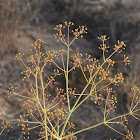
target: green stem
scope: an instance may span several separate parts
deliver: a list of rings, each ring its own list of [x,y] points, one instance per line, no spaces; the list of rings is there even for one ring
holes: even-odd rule
[[[4,127],[3,130],[0,132],[0,136],[2,134],[5,129]]]
[[[117,133],[123,136],[127,136],[122,133],[111,127],[110,125],[106,124],[105,125]]]
[[[105,51],[103,49],[103,59],[105,62]],[[103,40],[103,42],[103,48],[105,45]]]
[[[67,138],[72,135],[76,135],[77,134],[91,129],[101,125],[103,124],[107,124],[106,123],[114,120],[125,116],[131,115],[132,113],[140,111],[140,109],[136,110],[132,112],[131,112],[121,115],[118,116],[107,120],[97,124],[90,127],[85,128],[81,130],[75,132],[69,135],[67,135],[61,138],[63,139]]]
[[[38,79],[37,81],[38,73],[38,69],[36,69],[35,81],[36,85],[36,91],[35,95],[38,103],[39,103],[39,105],[43,112],[43,108],[39,100],[38,93]]]
[[[38,99],[38,83],[37,79],[38,75],[38,69],[36,69],[36,74],[35,78],[36,86],[36,96]]]
[[[110,93],[108,93],[105,105],[104,114],[104,121],[105,121],[107,117],[106,114],[107,105],[109,94]]]
[[[91,96],[92,92],[93,87],[90,91],[90,93],[86,96],[88,97],[85,97],[75,108],[74,107],[72,111],[74,111],[84,102]],[[101,79],[94,87],[94,88],[103,81]]]
[[[88,130],[94,128],[103,124],[105,123],[103,122],[100,123],[95,125],[84,129],[82,129],[69,135],[63,137],[63,139],[64,139],[72,135],[76,135],[77,134]]]
[[[64,125],[61,132],[60,137],[62,137],[65,130],[67,124],[72,113],[72,111],[70,111]]]
[[[48,140],[48,134],[47,129],[47,125],[46,116],[47,118],[46,111],[46,106],[45,95],[44,90],[45,88],[44,87],[43,80],[42,73],[40,73],[40,77],[42,90],[43,97],[43,101],[44,111],[43,109],[44,115],[44,120],[45,128],[46,140]]]
[[[67,96],[68,108],[70,112],[70,103],[68,89],[69,89],[68,82],[68,77],[69,79],[68,75],[69,71],[68,73],[69,63],[69,44],[67,47],[67,66],[65,74],[66,72],[66,92]]]

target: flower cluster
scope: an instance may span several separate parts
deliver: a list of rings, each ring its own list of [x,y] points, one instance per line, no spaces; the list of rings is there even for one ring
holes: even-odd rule
[[[84,27],[84,26],[80,26],[74,30],[72,30],[73,33],[76,39],[78,39],[79,35],[82,39],[83,38],[83,34],[86,33],[87,35],[87,28]]]
[[[17,87],[10,86],[12,87],[8,87],[10,88],[6,91],[9,93],[15,94],[15,89],[16,91]]]
[[[125,49],[126,45],[126,43],[125,45],[123,41],[120,42],[118,39],[118,43],[119,44],[115,45],[114,51],[115,49],[115,52],[119,52],[120,53]]]
[[[108,111],[112,110],[115,111],[117,100],[117,99],[113,94],[110,98],[108,103],[109,107]]]
[[[21,60],[24,54],[18,53],[15,58],[18,60]]]
[[[59,32],[63,30],[63,29],[66,27],[61,24],[57,25],[55,25],[57,26],[53,29]]]
[[[126,117],[121,117],[121,122],[120,122],[123,126],[127,127],[126,126],[128,123],[128,119],[127,121]]]
[[[104,52],[108,52],[108,50],[106,50],[110,47],[105,44],[100,44],[99,50],[100,49],[104,51]]]
[[[128,130],[126,137],[127,140],[132,140],[133,139],[133,135],[132,131],[129,132]]]
[[[57,25],[56,26],[54,29],[55,30],[58,32],[54,35],[58,42],[60,40],[61,41],[67,46],[71,44],[72,44],[75,39],[78,39],[79,35],[82,39],[83,38],[83,34],[85,34],[86,33],[87,35],[87,28],[83,27],[85,26],[80,26],[74,30],[72,30],[72,31],[74,35],[74,37],[70,43],[69,38],[70,31],[69,33],[69,28],[75,24],[73,22],[69,22],[65,21],[65,25],[67,26],[68,30],[68,34],[67,39],[68,39],[66,42],[65,35],[63,35],[62,30],[66,27],[61,24]]]
[[[74,25],[74,23],[69,21],[70,22],[66,21],[65,20],[65,25],[69,27]]]
[[[124,54],[124,60],[123,61],[125,65],[129,65],[130,63],[129,57],[127,55],[127,58]]]
[[[55,58],[59,56],[59,55],[58,51],[50,50],[52,51],[46,51],[46,53],[47,57],[45,57],[44,62],[52,62],[54,59]]]
[[[43,43],[46,43],[44,41],[40,39],[36,39],[35,43],[32,45],[32,46],[35,51],[35,52],[39,53],[40,51],[40,49]],[[32,49],[31,50],[32,52]]]
[[[109,80],[110,80],[112,84],[118,85],[118,83],[122,83],[124,80],[123,75],[122,77],[122,73],[119,73],[115,75],[114,78],[109,78]]]
[[[54,35],[58,42],[60,40],[61,41],[65,43],[66,43],[66,42],[64,38],[66,36],[62,34],[62,30],[66,27],[61,24],[57,25],[55,25],[57,26],[53,29],[59,32]]]
[[[104,100],[101,94],[99,94],[95,93],[95,95],[94,93],[92,97],[91,95],[91,100],[94,100],[94,103],[98,105],[101,105],[101,102]]]
[[[9,124],[11,123],[7,121],[3,121],[2,123],[1,130],[2,128],[2,132],[0,134],[1,134],[6,128],[8,132],[10,130],[8,129],[13,127]]]
[[[134,94],[139,94],[140,92],[139,88],[137,87],[133,87],[132,90]]]
[[[99,39],[103,42],[107,41],[107,40],[110,38],[105,35],[103,35],[97,38]]]
[[[81,53],[76,53],[78,54],[74,54],[72,57],[74,62],[73,63],[74,67],[79,67],[82,63],[81,59],[82,55]]]
[[[112,88],[108,88],[108,87],[105,89],[103,90],[106,91],[108,94],[109,95],[115,92],[115,91],[112,90]]]
[[[132,90],[134,95],[133,98],[134,96],[136,100],[135,101],[137,104],[140,103],[140,91],[138,87],[136,87],[132,88]]]
[[[106,70],[102,68],[103,69],[100,69],[98,73],[99,75],[99,79],[106,80],[108,77],[109,73],[110,72]]]
[[[112,66],[113,67],[115,63],[116,62],[111,59],[108,59],[107,61],[108,65]]]

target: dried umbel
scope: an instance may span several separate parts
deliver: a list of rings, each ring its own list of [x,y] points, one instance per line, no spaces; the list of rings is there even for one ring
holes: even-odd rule
[[[102,43],[99,48],[103,53],[103,60],[98,60],[94,58],[87,54],[84,55],[80,53],[78,53],[71,55],[69,49],[74,41],[80,37],[83,38],[83,35],[87,33],[87,29],[83,26],[80,26],[74,30],[72,30],[73,38],[70,39],[70,28],[75,24],[71,22],[65,22],[65,25],[59,24],[53,29],[56,30],[55,38],[60,41],[66,46],[65,49],[58,51],[53,50],[51,51],[42,52],[42,46],[45,42],[38,38],[34,44],[33,44],[31,49],[34,53],[28,59],[27,63],[25,63],[22,58],[24,56],[20,53],[15,57],[22,62],[26,69],[22,73],[24,76],[23,81],[29,84],[28,91],[24,94],[19,94],[16,92],[16,88],[12,87],[7,91],[11,94],[25,98],[24,105],[26,110],[26,114],[20,115],[17,120],[22,128],[23,134],[29,134],[32,129],[40,128],[39,139],[52,140],[76,140],[76,134],[86,131],[101,125],[105,125],[117,133],[123,136],[129,140],[133,138],[132,132],[128,130],[127,126],[128,124],[127,116],[129,115],[133,116],[137,120],[139,120],[139,115],[140,107],[139,109],[140,97],[140,90],[136,87],[132,89],[133,93],[132,103],[131,103],[129,112],[115,117],[111,118],[111,113],[116,110],[117,99],[115,96],[115,92],[111,87],[111,85],[120,85],[124,80],[122,73],[116,73],[114,76],[111,72],[111,68],[117,63],[124,63],[125,66],[130,62],[128,57],[124,55],[122,60],[116,61],[111,58],[117,53],[121,53],[127,46],[122,42],[118,41],[113,50],[111,54],[108,52],[109,46],[105,44],[109,38],[105,35],[99,37]],[[89,127],[88,127],[74,132],[75,126],[70,120],[72,113],[80,107],[87,99],[91,99],[95,104],[99,105],[103,104],[104,106],[103,118],[99,123]],[[69,74],[77,69],[80,69],[86,84],[84,86],[82,85],[83,88],[80,93],[77,93],[77,89],[74,87],[70,87],[69,80]],[[64,75],[65,81],[65,89],[56,86],[56,78],[63,74]],[[46,71],[46,66],[53,64],[57,67],[52,73],[52,75],[48,75]],[[113,127],[112,124],[118,124],[122,125],[125,129],[127,133],[123,133]],[[57,64],[57,59],[62,60],[62,64]],[[71,103],[71,98],[75,97],[74,103]],[[67,35],[63,34],[63,30],[67,30]],[[64,57],[65,53],[67,57],[66,61],[64,61]],[[49,91],[50,88],[54,90],[54,92]],[[7,127],[3,127],[2,133]],[[70,69],[69,64],[73,64]],[[30,140],[30,137],[25,138]],[[10,125],[8,123],[4,126]]]

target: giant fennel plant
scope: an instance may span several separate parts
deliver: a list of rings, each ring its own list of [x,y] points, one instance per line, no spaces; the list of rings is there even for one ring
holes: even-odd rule
[[[127,129],[127,116],[131,116],[140,121],[139,117],[140,107],[139,109],[140,97],[140,90],[136,87],[132,88],[133,96],[129,111],[128,113],[120,115],[113,117],[110,115],[116,108],[117,99],[113,90],[111,87],[113,85],[118,85],[124,81],[122,73],[117,73],[114,77],[110,70],[115,64],[120,62],[126,65],[130,64],[129,58],[124,55],[122,60],[118,61],[113,60],[112,57],[117,53],[122,53],[126,46],[122,40],[122,42],[118,41],[116,45],[115,44],[113,48],[112,53],[108,52],[109,46],[105,43],[109,38],[105,35],[103,35],[99,38],[102,42],[99,48],[102,50],[103,57],[102,61],[92,57],[86,53],[84,56],[80,53],[77,53],[73,55],[70,54],[70,48],[72,44],[75,40],[79,38],[83,38],[83,34],[87,34],[87,30],[84,26],[80,26],[72,31],[70,27],[74,25],[74,23],[65,21],[64,26],[61,24],[57,25],[54,29],[57,33],[54,35],[57,40],[62,42],[66,48],[58,51],[53,50],[44,52],[42,50],[42,46],[45,42],[38,38],[33,45],[31,51],[35,53],[29,57],[27,63],[22,60],[23,54],[19,53],[16,55],[16,59],[22,62],[26,69],[22,73],[24,76],[23,80],[28,83],[29,87],[27,92],[23,94],[18,94],[15,87],[10,87],[8,90],[9,93],[24,98],[24,105],[26,109],[26,113],[24,115],[20,115],[17,120],[22,128],[23,133],[29,135],[30,131],[39,127],[40,131],[39,136],[40,136],[39,140],[43,139],[48,140],[75,140],[77,139],[76,135],[85,131],[92,129],[101,125],[105,125],[117,133],[123,136],[128,140],[133,139],[133,133]],[[71,116],[73,112],[79,108],[87,99],[92,99],[93,102],[98,105],[103,104],[104,106],[103,119],[98,123],[92,126],[76,131],[74,131],[75,127],[74,123],[70,121]],[[79,68],[87,84],[81,86],[83,87],[80,93],[77,93],[76,88],[69,86],[69,74]],[[57,83],[55,79],[59,79],[59,75],[64,76],[65,80],[65,89],[60,88],[60,86],[56,87]],[[112,124],[119,124],[125,127],[126,132],[124,134],[112,126]],[[52,75],[48,75],[46,69],[51,64],[55,65],[56,69],[54,71]],[[3,120],[2,126],[2,130],[0,134],[6,129],[10,127],[9,122]],[[57,63],[56,59],[62,60],[61,64]],[[71,40],[69,35],[73,33],[73,37]],[[49,92],[50,86],[54,91]],[[73,101],[71,102],[71,98],[75,97]],[[24,139],[30,139],[30,136],[29,136]],[[65,29],[67,33],[63,35]]]

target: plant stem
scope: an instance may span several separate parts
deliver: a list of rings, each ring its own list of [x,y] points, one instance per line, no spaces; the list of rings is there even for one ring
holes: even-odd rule
[[[60,137],[62,137],[64,132],[69,119],[72,113],[72,111],[70,111],[64,125],[61,132]]]
[[[4,127],[3,130],[0,132],[0,136],[2,134],[5,129]]]
[[[103,59],[105,62],[105,51],[103,48],[103,55]],[[103,47],[104,49],[105,45],[104,42],[103,40]]]
[[[105,121],[107,117],[106,114],[107,105],[108,101],[109,93],[108,93],[105,105],[104,114],[104,121]]]
[[[66,72],[65,76],[66,75],[65,79],[66,77],[66,92],[67,96],[68,108],[70,112],[70,104],[69,97],[68,88],[69,90],[68,82],[69,76],[68,78],[69,74],[69,71],[68,73],[69,69],[69,44],[67,47],[67,66],[65,74]]]
[[[44,111],[43,109],[44,113],[44,118],[45,130],[46,140],[48,140],[48,134],[47,129],[47,125],[46,116],[47,118],[46,109],[46,103],[44,90],[45,88],[44,87],[42,74],[40,71],[40,78],[42,90],[43,97],[43,101]]]
[[[117,133],[123,136],[127,136],[122,133],[111,127],[110,125],[106,124],[105,125]]]
[[[76,135],[77,134],[88,130],[94,128],[103,124],[107,124],[106,123],[114,120],[122,117],[127,116],[132,114],[132,112],[131,112],[121,115],[118,116],[107,120],[97,124],[90,127],[85,128],[81,130],[75,132],[69,135],[67,135],[61,138],[64,139],[72,135]],[[140,111],[140,109],[133,111],[133,113],[136,112]]]

